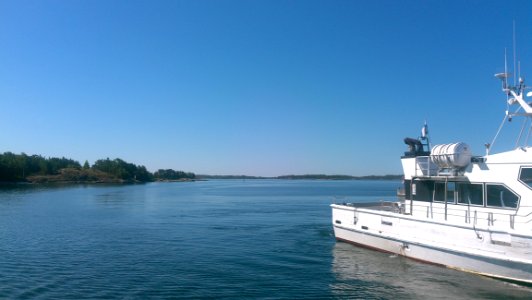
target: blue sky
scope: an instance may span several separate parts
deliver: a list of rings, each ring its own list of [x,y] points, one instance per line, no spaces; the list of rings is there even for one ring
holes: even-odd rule
[[[140,1],[0,1],[0,151],[68,157],[81,161],[118,157],[154,170],[170,168],[204,174],[280,175],[318,173],[360,175],[401,173],[400,157],[406,148],[402,140],[406,136],[417,137],[423,121],[428,120],[432,143],[468,142],[477,154],[484,154],[483,144],[491,141],[504,115],[505,99],[493,74],[504,70],[504,48],[512,53],[512,21],[517,23],[517,51],[523,75],[532,73],[532,1]],[[493,151],[513,148],[513,139],[499,139]]]

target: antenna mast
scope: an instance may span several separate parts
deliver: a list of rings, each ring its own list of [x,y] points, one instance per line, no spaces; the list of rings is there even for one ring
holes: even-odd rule
[[[514,74],[515,74],[517,69],[516,62],[516,31],[515,20],[513,20],[513,66],[514,64],[513,69]],[[517,86],[517,77],[519,76],[514,76],[514,86]]]

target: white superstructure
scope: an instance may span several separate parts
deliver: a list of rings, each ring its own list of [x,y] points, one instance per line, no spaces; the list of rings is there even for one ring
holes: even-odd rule
[[[532,147],[524,145],[510,151],[494,154],[489,153],[490,146],[486,145],[486,156],[472,156],[469,146],[463,142],[430,146],[425,125],[420,139],[405,138],[405,142],[410,148],[401,159],[404,172],[404,201],[373,203],[348,203],[332,205],[332,219],[336,239],[370,248],[401,255],[422,261],[470,272],[517,282],[532,284]],[[507,85],[507,73],[495,75],[503,81],[503,90],[508,96],[508,105],[518,105],[516,113],[507,113],[505,118],[524,117],[532,121],[532,109],[525,97],[525,87],[523,80],[519,79],[519,86],[513,87]],[[527,140],[526,130],[522,130],[518,140]],[[528,136],[532,128],[529,122],[524,122],[523,129],[528,125]],[[532,97],[532,91],[526,97]]]

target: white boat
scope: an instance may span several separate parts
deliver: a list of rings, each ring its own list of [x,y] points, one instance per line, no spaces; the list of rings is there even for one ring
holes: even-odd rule
[[[498,135],[490,145],[486,144],[486,154],[482,156],[473,156],[468,145],[464,143],[439,144],[431,148],[425,124],[419,139],[406,138],[405,142],[410,148],[401,158],[404,175],[404,200],[393,202],[332,204],[332,221],[336,239],[368,248],[400,255],[417,260],[469,272],[520,283],[532,284],[532,147],[527,145],[528,136],[532,133],[532,108],[526,99],[532,97],[532,92],[527,93],[523,80],[513,86],[508,85],[508,72],[495,75],[503,81],[503,90],[507,96],[508,107],[517,106],[514,113],[507,112],[503,123],[517,117],[524,117],[526,121],[517,140],[519,146],[509,151],[492,154],[490,150]]]

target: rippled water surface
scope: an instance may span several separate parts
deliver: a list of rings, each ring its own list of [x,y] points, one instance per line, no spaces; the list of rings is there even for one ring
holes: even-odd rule
[[[215,180],[195,182],[116,186],[18,187],[0,188],[0,298],[39,299],[153,299],[161,298],[292,299],[300,298],[377,299],[524,299],[532,297],[531,289],[487,278],[415,262],[406,259],[355,247],[348,244],[335,242],[330,219],[330,203],[335,202],[393,199],[400,182],[388,181],[350,181]]]

